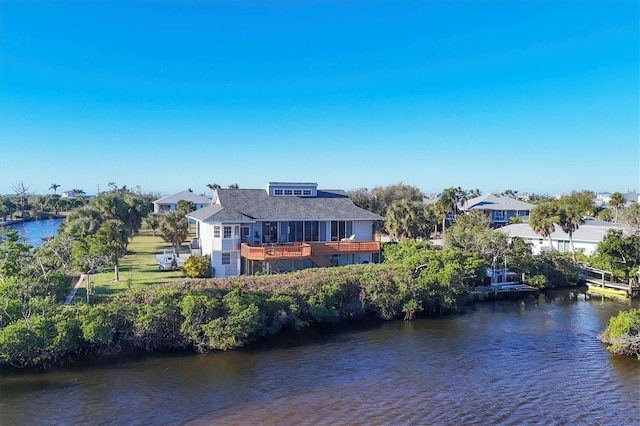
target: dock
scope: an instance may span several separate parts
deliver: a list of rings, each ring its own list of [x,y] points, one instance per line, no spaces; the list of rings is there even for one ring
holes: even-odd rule
[[[613,275],[613,272],[595,268],[585,265],[581,265],[579,272],[579,279],[585,282],[588,287],[590,292],[600,294],[606,296],[628,298],[640,297],[640,286],[637,278],[631,278],[628,283],[618,282]]]

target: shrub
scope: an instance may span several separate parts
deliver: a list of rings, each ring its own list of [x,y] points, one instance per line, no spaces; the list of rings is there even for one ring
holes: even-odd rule
[[[208,278],[211,276],[211,272],[210,257],[207,255],[203,256],[192,256],[187,259],[183,267],[183,272],[187,277],[192,278]]]
[[[609,324],[605,331],[600,336],[600,340],[609,345],[607,349],[613,353],[631,356],[637,356],[640,361],[640,309],[631,309],[633,310],[621,312],[610,319]]]

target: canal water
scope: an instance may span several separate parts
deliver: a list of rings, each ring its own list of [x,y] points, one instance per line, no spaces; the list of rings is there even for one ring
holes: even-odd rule
[[[640,360],[609,354],[597,337],[614,314],[638,305],[599,299],[586,299],[583,293],[562,292],[537,300],[488,302],[477,305],[464,314],[445,318],[358,324],[329,328],[325,327],[277,336],[248,349],[199,355],[161,355],[80,363],[42,373],[4,372],[0,380],[0,425],[453,425],[637,425],[640,418]]]
[[[44,239],[57,235],[59,226],[63,221],[65,219],[44,219],[40,220],[18,223],[6,226],[6,229],[13,229],[18,231],[33,248],[38,247],[42,245]]]

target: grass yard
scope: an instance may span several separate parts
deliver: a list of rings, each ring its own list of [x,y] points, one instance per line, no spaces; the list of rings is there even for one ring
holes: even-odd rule
[[[91,275],[91,283],[95,292],[95,297],[97,301],[103,296],[108,296],[129,288],[135,288],[181,280],[186,276],[179,270],[173,271],[160,271],[155,256],[161,253],[165,247],[170,247],[169,243],[165,242],[160,236],[153,236],[151,231],[145,229],[130,240],[128,247],[128,254],[120,259],[119,274],[120,282],[114,282],[115,274],[113,269],[107,272]],[[190,238],[181,246],[181,255],[190,253],[188,246]],[[80,288],[76,296],[82,298],[86,297],[86,290]]]

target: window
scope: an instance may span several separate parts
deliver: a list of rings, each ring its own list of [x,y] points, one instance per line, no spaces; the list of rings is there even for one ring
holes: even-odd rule
[[[311,196],[312,194],[311,190],[307,189],[306,188],[303,192],[303,195],[307,196]]]
[[[283,190],[281,189],[275,189],[274,191],[274,195],[279,196],[283,195]]]
[[[305,237],[304,240],[307,241],[319,241],[319,225],[317,221],[305,221],[304,224]]]
[[[331,221],[331,241],[339,241],[343,238],[350,237],[352,234],[352,221]]]
[[[289,189],[285,189],[287,190],[284,190],[284,195],[286,195],[291,196],[293,193],[293,191]]]
[[[213,229],[213,237],[216,238],[220,238],[220,226],[214,226]]]
[[[240,227],[241,226],[238,225],[234,226],[234,238],[240,238]]]
[[[304,222],[300,221],[290,221],[288,224],[288,241],[291,242],[297,241],[300,242],[304,241],[304,233],[303,228]]]
[[[220,262],[224,265],[228,265],[231,263],[230,260],[230,253],[222,253],[222,262]]]
[[[230,226],[224,226],[223,229],[223,238],[227,239],[232,237],[232,227]]]
[[[294,189],[293,195],[298,196],[302,195],[302,190],[298,189],[296,189],[295,191]]]

